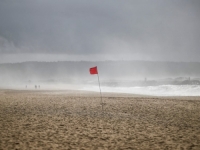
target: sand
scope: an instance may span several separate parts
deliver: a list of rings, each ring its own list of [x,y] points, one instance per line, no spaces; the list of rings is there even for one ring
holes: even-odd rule
[[[75,91],[28,91],[6,90],[0,90],[0,149],[87,149],[108,149],[112,150],[117,149],[154,149],[189,149],[200,150],[200,97],[157,97],[136,95],[124,94],[103,93],[104,109],[103,113],[100,103],[99,93]]]

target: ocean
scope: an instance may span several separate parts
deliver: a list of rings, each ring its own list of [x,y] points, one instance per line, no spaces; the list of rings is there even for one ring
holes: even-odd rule
[[[105,92],[123,93],[136,94],[146,95],[159,96],[200,96],[200,85],[160,85],[156,86],[144,86],[138,87],[140,86],[128,87],[116,87],[102,86],[101,89],[102,93]],[[90,91],[94,91],[98,92],[99,90],[99,86],[94,86],[88,85],[81,88],[81,90]]]

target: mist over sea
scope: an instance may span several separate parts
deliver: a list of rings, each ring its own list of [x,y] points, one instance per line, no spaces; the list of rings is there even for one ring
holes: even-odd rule
[[[102,61],[98,62],[80,61],[76,62],[72,61],[64,61],[62,62],[32,62],[0,64],[0,89],[11,89],[34,90],[75,90],[94,91],[99,92],[98,79],[96,75],[90,75],[89,68],[94,66],[98,66],[101,88],[102,92],[130,93],[135,94],[159,96],[200,96],[200,62],[169,62],[135,61]]]
[[[119,93],[134,94],[139,95],[158,96],[200,96],[200,85],[164,85],[144,86],[123,86],[117,85],[119,86],[113,86],[103,85],[101,86],[102,96],[103,94],[108,92],[115,93]],[[61,93],[65,93],[65,90],[85,91],[100,92],[99,87],[97,82],[96,86],[95,84],[70,84],[64,83],[66,84],[61,83],[57,83],[51,84],[42,83],[39,88],[39,84],[35,84],[38,86],[37,87],[36,89],[34,84],[28,85],[30,86],[25,87],[25,84],[20,84],[12,85],[1,87],[1,89],[8,89],[27,90],[33,90],[37,91],[50,90],[64,91]]]

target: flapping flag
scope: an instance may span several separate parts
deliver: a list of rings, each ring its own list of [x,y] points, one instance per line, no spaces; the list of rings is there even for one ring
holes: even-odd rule
[[[90,74],[98,74],[97,65],[96,67],[90,68]]]
[[[93,67],[89,69],[91,75],[96,74],[97,74],[98,77],[99,87],[101,98],[102,112],[103,110],[103,103],[101,90],[100,85],[99,76],[97,66]]]

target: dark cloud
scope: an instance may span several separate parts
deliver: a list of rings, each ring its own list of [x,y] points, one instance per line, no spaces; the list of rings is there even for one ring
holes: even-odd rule
[[[135,1],[129,0],[123,1],[117,0],[103,1],[81,0],[60,0],[56,1],[50,0],[20,0],[16,1],[10,0],[0,0],[0,56],[12,54],[12,58],[16,54],[21,55],[25,53],[30,55],[47,54],[55,55],[55,60],[57,55],[72,55],[78,59],[84,56],[92,57],[92,55],[103,57],[108,59],[113,57],[117,59],[140,59],[159,60],[190,61],[196,61],[200,60],[200,28],[199,30],[200,22],[200,2],[197,0],[180,0],[174,1],[170,0],[166,1],[162,0],[141,0]]]

